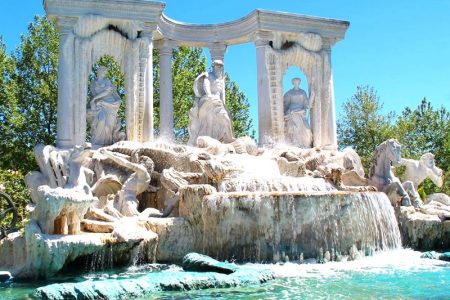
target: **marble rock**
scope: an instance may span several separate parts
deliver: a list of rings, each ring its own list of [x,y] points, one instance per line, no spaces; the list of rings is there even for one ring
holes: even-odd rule
[[[402,235],[403,245],[420,251],[439,250],[444,250],[450,248],[450,220],[442,220],[438,214],[428,214],[426,210],[417,210],[412,207],[405,207],[403,206],[399,208],[398,217],[400,227]]]
[[[106,222],[94,220],[88,220],[86,219],[82,221],[83,229],[86,231],[98,233],[110,233],[114,231],[114,223],[110,222]]]
[[[89,208],[96,199],[95,197],[73,189],[64,189],[59,187],[54,189],[47,186],[42,186],[37,189],[37,202],[33,214],[34,218],[36,219],[44,233],[51,234],[76,234],[80,233],[80,223]]]
[[[167,218],[149,218],[147,221],[147,227],[158,235],[158,243],[155,256],[158,261],[180,261],[186,253],[194,251],[201,251],[201,244],[194,242],[196,241],[192,225],[184,218],[180,217],[171,217]]]
[[[151,272],[145,275],[135,278],[123,279],[119,280],[115,279],[109,279],[98,281],[87,280],[82,282],[72,283],[61,283],[53,284],[36,289],[34,296],[38,298],[57,300],[58,299],[126,299],[140,297],[148,297],[156,292],[173,291],[182,291],[197,290],[209,288],[226,288],[259,285],[275,278],[274,274],[271,270],[256,269],[240,267],[237,271],[228,275],[214,272],[175,272],[171,271]]]
[[[208,256],[197,253],[188,253],[183,257],[182,264],[183,270],[187,271],[200,272],[214,272],[226,274],[230,274],[237,271],[237,266],[227,263],[218,261]]]
[[[429,203],[433,201],[438,202],[444,205],[449,206],[450,206],[450,196],[447,195],[443,193],[433,193],[435,194],[428,195],[426,199],[426,203]]]

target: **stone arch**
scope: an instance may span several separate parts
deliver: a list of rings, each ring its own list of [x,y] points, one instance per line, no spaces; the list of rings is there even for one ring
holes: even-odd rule
[[[307,34],[294,41],[285,41],[278,50],[268,45],[266,60],[267,67],[273,81],[269,82],[270,87],[272,111],[272,131],[279,142],[284,142],[284,135],[280,130],[284,124],[282,112],[282,78],[289,67],[295,66],[303,71],[308,81],[308,85],[311,107],[311,127],[313,134],[313,146],[318,147],[336,147],[336,143],[334,115],[334,101],[332,93],[332,79],[329,52],[329,48],[324,45],[321,37],[313,34]]]

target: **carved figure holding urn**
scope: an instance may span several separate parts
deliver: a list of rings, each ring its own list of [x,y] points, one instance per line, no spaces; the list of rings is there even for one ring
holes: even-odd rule
[[[311,148],[312,140],[312,135],[309,122],[309,116],[310,102],[304,90],[299,87],[301,82],[301,78],[293,78],[291,81],[294,87],[284,94],[284,115],[286,132],[286,136],[288,143],[304,148]]]
[[[117,94],[116,87],[105,76],[107,69],[106,67],[100,66],[97,72],[97,77],[90,86],[90,92],[92,97],[87,112],[87,120],[91,128],[91,143],[95,145],[110,145],[118,141],[125,139],[125,134],[120,131],[121,127],[120,121],[118,117],[118,112],[121,102],[121,97]]]
[[[225,83],[223,73],[223,63],[220,59],[213,62],[213,70],[210,72],[205,72],[201,74],[195,79],[193,88],[196,98],[193,107],[189,113],[190,121],[189,128],[189,145],[195,145],[199,136],[209,136],[223,143],[231,143],[234,139],[231,116],[225,105]]]

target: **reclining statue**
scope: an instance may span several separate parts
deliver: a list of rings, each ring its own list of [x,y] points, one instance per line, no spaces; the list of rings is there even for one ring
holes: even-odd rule
[[[194,91],[196,98],[193,106],[189,112],[190,123],[188,128],[189,132],[189,138],[188,145],[193,146],[196,144],[198,136],[208,136],[217,140],[223,143],[230,143],[234,141],[231,116],[228,110],[225,106],[225,85],[223,73],[223,62],[216,59],[213,63],[213,71],[200,74],[195,80],[194,85]]]

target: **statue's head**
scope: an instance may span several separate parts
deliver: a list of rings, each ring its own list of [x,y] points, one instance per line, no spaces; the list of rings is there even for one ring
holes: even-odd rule
[[[291,81],[295,88],[298,88],[300,86],[301,80],[300,78],[296,77],[291,80]]]
[[[395,139],[390,139],[384,142],[386,146],[388,158],[391,160],[393,166],[397,167],[400,166],[401,162],[401,144]]]
[[[435,156],[431,153],[426,153],[422,155],[420,159],[420,163],[424,165],[427,169],[427,173],[430,179],[439,187],[441,187],[443,183],[442,175],[443,171],[435,165]]]
[[[100,78],[104,78],[108,70],[105,66],[99,66],[97,70],[97,78],[102,79]]]

